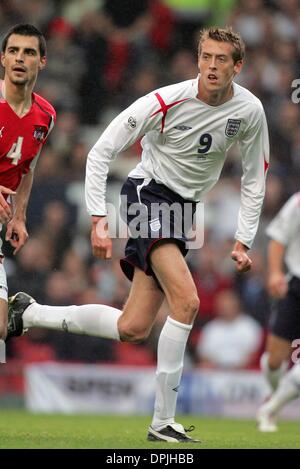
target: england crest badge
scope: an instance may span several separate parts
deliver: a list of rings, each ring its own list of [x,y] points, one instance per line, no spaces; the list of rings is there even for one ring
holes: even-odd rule
[[[241,119],[228,119],[225,130],[225,135],[228,137],[234,137],[238,132],[240,127],[241,121]]]

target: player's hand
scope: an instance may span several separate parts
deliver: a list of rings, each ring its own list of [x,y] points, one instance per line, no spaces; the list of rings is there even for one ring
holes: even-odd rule
[[[92,217],[91,242],[93,254],[96,257],[100,259],[111,259],[112,255],[112,242],[109,236],[107,219],[104,215],[103,217]]]
[[[28,239],[29,236],[25,225],[25,221],[13,218],[7,225],[6,237],[6,241],[7,241],[15,248],[13,252],[14,255],[16,255],[18,251],[22,248]]]
[[[288,289],[288,283],[285,276],[283,272],[274,272],[269,275],[269,277],[267,285],[269,294],[274,298],[279,299],[281,299],[285,297],[287,293]]]
[[[252,261],[248,255],[247,253],[248,249],[248,248],[238,241],[237,241],[234,246],[233,250],[231,253],[231,257],[236,263],[236,268],[238,272],[246,272],[250,270],[252,265]]]
[[[17,193],[16,192],[4,186],[0,186],[0,222],[1,224],[8,223],[12,218],[12,211],[10,206],[3,195],[2,194],[14,195]]]

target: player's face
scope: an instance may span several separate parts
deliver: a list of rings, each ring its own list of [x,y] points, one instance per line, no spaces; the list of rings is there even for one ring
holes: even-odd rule
[[[201,51],[198,62],[199,69],[201,74],[201,80],[202,84],[207,91],[215,92],[230,87],[234,76],[240,72],[242,67],[242,60],[234,64],[232,56],[233,47],[230,43],[216,41],[211,39],[206,39],[202,44]]]
[[[40,56],[38,38],[33,36],[27,36],[12,34],[8,40],[5,52],[2,53],[1,60],[2,64],[5,69],[5,75],[14,85],[25,85],[34,83],[37,77],[38,71],[44,67],[46,63],[46,58]]]

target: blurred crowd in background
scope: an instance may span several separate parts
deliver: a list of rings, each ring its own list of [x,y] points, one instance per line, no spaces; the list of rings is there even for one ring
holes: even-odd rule
[[[188,261],[198,289],[201,305],[189,345],[187,360],[192,366],[231,369],[257,366],[262,349],[271,305],[266,289],[266,226],[291,194],[299,190],[300,172],[300,106],[292,101],[292,81],[300,76],[300,9],[299,0],[1,0],[0,5],[0,29],[3,34],[15,23],[31,22],[45,33],[48,47],[48,65],[40,75],[35,90],[53,104],[58,114],[57,123],[39,160],[29,207],[27,224],[31,237],[15,259],[8,244],[4,248],[10,295],[21,289],[32,295],[38,302],[56,305],[103,303],[122,308],[129,290],[129,284],[118,266],[126,240],[114,240],[113,261],[99,261],[92,257],[90,246],[90,221],[85,209],[84,194],[85,162],[89,150],[113,117],[139,97],[159,87],[197,77],[197,45],[200,27],[211,25],[230,25],[241,34],[246,43],[246,64],[236,82],[248,88],[262,100],[269,124],[271,148],[271,163],[268,176],[266,196],[258,234],[252,251],[253,269],[245,275],[237,275],[230,254],[236,227],[240,196],[241,163],[238,148],[234,148],[228,156],[221,180],[207,198],[205,208],[205,246],[188,257]],[[168,309],[164,304],[151,337],[142,345],[120,344],[107,340],[38,329],[32,330],[25,336],[8,343],[8,357],[28,361],[48,359],[139,364],[154,364],[157,338]],[[140,160],[141,146],[137,143],[112,162],[108,183],[108,201],[118,205],[119,190],[129,171]]]

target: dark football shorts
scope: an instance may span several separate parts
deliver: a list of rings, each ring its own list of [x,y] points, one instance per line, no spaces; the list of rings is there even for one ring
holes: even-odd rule
[[[194,215],[197,203],[186,200],[163,185],[157,183],[152,179],[128,178],[121,189],[121,202],[120,211],[122,220],[126,222],[129,232],[129,238],[125,250],[125,257],[120,260],[121,268],[128,279],[132,280],[134,273],[134,268],[137,267],[146,273],[145,274],[154,278],[159,285],[149,261],[149,256],[152,249],[157,243],[166,240],[176,243],[184,257],[188,251],[185,243],[189,240],[185,233],[189,234],[187,229],[193,227],[191,222],[189,227],[190,214]]]
[[[289,282],[288,292],[285,298],[284,298],[273,303],[269,327],[271,332],[275,335],[291,342],[296,339],[300,339],[300,279],[293,276]]]

